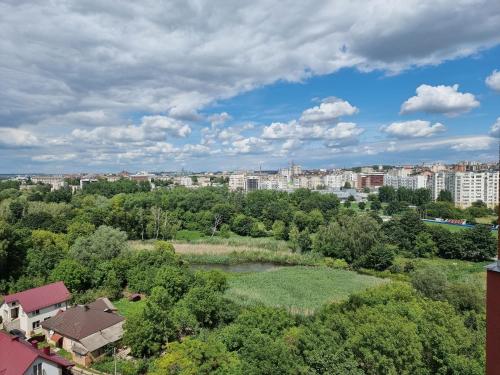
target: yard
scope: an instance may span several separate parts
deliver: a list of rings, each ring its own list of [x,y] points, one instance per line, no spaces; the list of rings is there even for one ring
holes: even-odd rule
[[[145,300],[143,299],[139,301],[133,302],[129,301],[126,297],[121,299],[113,302],[113,303],[118,310],[119,314],[125,317],[126,318],[128,318],[132,316],[141,312],[145,305]]]
[[[344,300],[352,293],[374,286],[379,285],[387,281],[376,277],[361,275],[351,271],[341,270],[324,267],[315,267],[296,266],[292,267],[279,267],[270,271],[251,273],[231,276],[229,281],[230,287],[227,293],[228,298],[238,303],[245,305],[260,303],[270,306],[286,307],[291,312],[309,315],[324,304]]]

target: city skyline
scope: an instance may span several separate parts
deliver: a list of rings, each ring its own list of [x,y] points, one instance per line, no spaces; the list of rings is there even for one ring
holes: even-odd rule
[[[417,1],[394,5],[390,13],[385,2],[372,2],[366,15],[354,11],[355,7],[347,2],[319,2],[302,6],[281,4],[270,7],[264,0],[242,10],[230,3],[217,7],[189,2],[160,6],[99,4],[53,3],[47,7],[9,3],[1,4],[0,28],[5,36],[0,51],[3,57],[0,67],[0,173],[68,173],[81,171],[116,172],[123,170],[203,170],[278,169],[287,160],[298,160],[308,168],[337,168],[379,164],[417,164],[434,161],[450,163],[466,159],[498,160],[500,77],[500,37],[496,27],[500,6],[493,0],[453,3],[454,17],[440,23],[453,2],[416,7]]]

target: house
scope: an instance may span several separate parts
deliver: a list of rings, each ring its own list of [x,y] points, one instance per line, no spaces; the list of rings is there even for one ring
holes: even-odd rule
[[[56,315],[60,310],[65,311],[72,296],[62,281],[50,284],[5,296],[2,304],[0,307],[0,315],[3,326],[8,332],[14,329],[21,330],[28,338],[41,331],[40,323]]]
[[[10,335],[4,332],[0,331],[0,375],[63,375],[68,373],[73,364],[61,357],[51,352],[49,347],[42,349],[38,349],[35,344],[31,344],[16,337]]]
[[[110,301],[106,298],[100,298],[90,304],[74,306],[43,322],[42,325],[45,334],[49,341],[57,346],[62,348],[72,354],[73,361],[82,366],[88,366],[94,361],[105,353],[105,349],[110,344],[118,342],[123,336],[123,328],[124,318],[116,313],[116,309]]]

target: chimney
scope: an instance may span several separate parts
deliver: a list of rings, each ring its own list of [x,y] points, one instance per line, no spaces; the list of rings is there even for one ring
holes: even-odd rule
[[[47,346],[43,348],[43,353],[49,356],[51,355],[51,348],[48,346]]]
[[[33,340],[32,342],[31,340],[31,345],[36,349],[38,349],[38,342],[37,340]]]
[[[500,256],[497,255],[497,261],[487,267],[486,315],[487,321],[486,344],[486,375],[495,375],[500,374],[500,361],[497,359],[500,358]],[[499,244],[498,252],[500,255],[500,242]]]

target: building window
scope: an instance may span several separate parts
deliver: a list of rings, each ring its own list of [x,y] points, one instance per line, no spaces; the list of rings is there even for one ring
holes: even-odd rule
[[[36,310],[34,311],[33,311],[32,315],[35,316],[39,314],[40,314],[40,310]]]
[[[36,321],[32,323],[32,329],[34,330],[38,328],[39,326],[40,328],[40,321]]]
[[[55,303],[55,308],[59,308],[62,307],[62,303],[57,303],[56,305]]]
[[[33,374],[36,375],[42,375],[42,363],[39,363],[34,366],[33,367]]]

